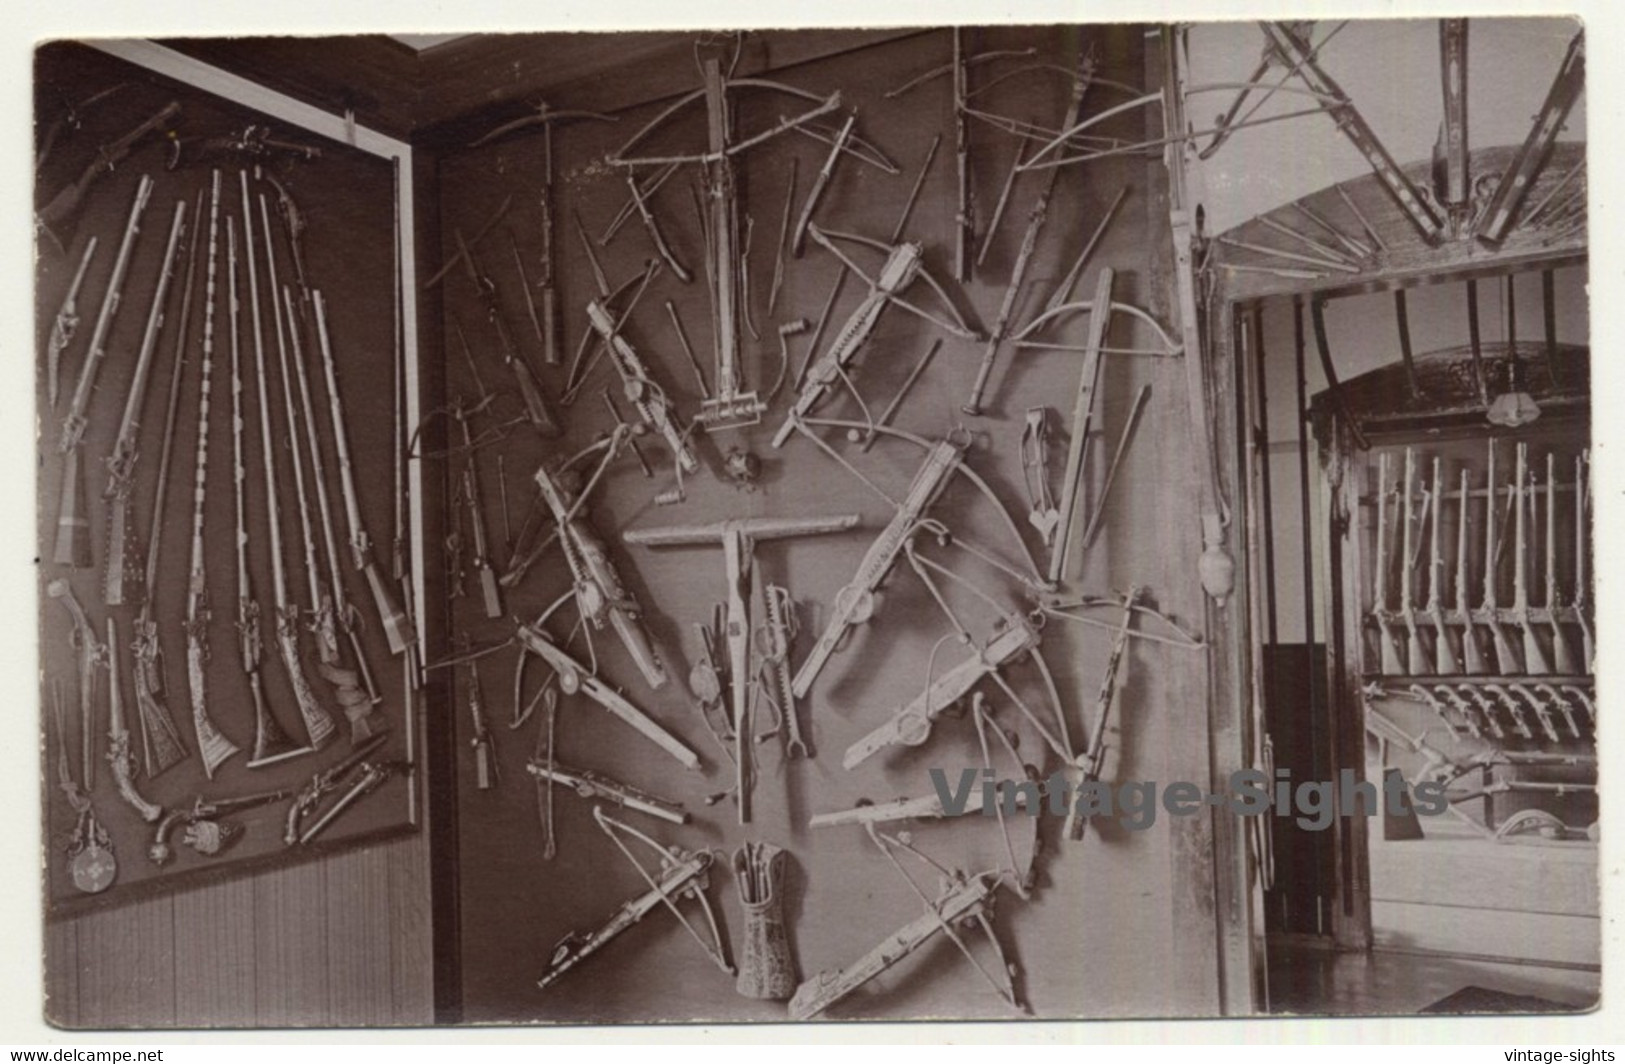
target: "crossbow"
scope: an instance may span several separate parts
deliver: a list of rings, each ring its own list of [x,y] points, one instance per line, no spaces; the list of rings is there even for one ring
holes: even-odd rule
[[[559,364],[559,318],[557,304],[554,226],[553,221],[553,166],[552,133],[554,124],[575,120],[614,122],[620,120],[617,116],[588,111],[553,108],[545,101],[536,101],[531,113],[500,125],[472,142],[469,147],[477,147],[516,132],[541,126],[543,135],[543,158],[540,197],[542,248],[541,254],[542,278],[537,284],[541,297],[541,317],[537,319],[528,281],[524,277],[523,262],[514,246],[515,263],[525,284],[525,294],[533,326],[543,347],[545,364]]]
[[[876,607],[876,593],[915,535],[926,528],[945,541],[949,540],[1037,593],[1052,588],[1043,578],[1014,520],[987,482],[963,461],[970,436],[961,429],[936,443],[902,430],[865,423],[827,419],[796,419],[796,428],[830,457],[897,510],[893,518],[869,548],[852,580],[837,594],[827,627],[793,679],[794,697],[803,698],[851,628],[870,619]],[[929,453],[902,500],[894,499],[810,430],[815,427],[829,427],[859,431],[871,431],[912,442]],[[1029,570],[1022,571],[964,536],[950,535],[945,525],[926,517],[926,513],[942,494],[954,472],[962,474],[993,503],[1015,543],[1019,544]]]
[[[939,933],[947,938],[1009,1007],[1024,1013],[1028,1011],[1016,985],[1017,969],[1008,959],[991,923],[998,886],[1009,881],[1009,873],[989,870],[971,876],[938,863],[913,846],[905,837],[893,837],[866,825],[871,838],[926,908],[926,912],[896,931],[851,965],[836,971],[820,971],[798,987],[788,1006],[792,1020],[804,1020],[818,1016],[919,949]],[[910,854],[940,874],[938,895],[933,900],[907,872],[894,853],[897,849]],[[979,959],[956,928],[957,924],[968,924],[982,931],[996,956],[997,965],[989,966]]]
[[[716,395],[703,403],[698,420],[713,431],[757,423],[766,405],[756,391],[745,391],[739,360],[739,325],[744,312],[745,260],[740,250],[740,213],[734,166],[735,156],[838,109],[840,92],[822,96],[778,81],[734,75],[741,54],[738,45],[725,64],[719,49],[696,44],[696,56],[704,86],[681,97],[646,124],[607,159],[611,165],[625,169],[634,202],[662,257],[682,280],[689,276],[652,223],[637,180],[639,169],[691,164],[701,167],[707,207],[702,217],[706,232],[708,281],[711,288],[716,362]],[[730,93],[748,89],[766,90],[809,102],[813,106],[762,131],[735,136],[730,108]],[[660,156],[631,154],[635,148],[682,110],[703,100],[707,121],[707,145],[702,152]]]
[[[795,430],[798,420],[806,417],[838,382],[845,383],[872,426],[876,423],[845,370],[872,335],[885,308],[894,304],[963,339],[977,339],[977,333],[967,324],[940,283],[923,267],[923,250],[919,244],[900,242],[889,245],[862,235],[822,230],[816,225],[809,226],[813,239],[870,287],[828,346],[806,369],[790,413],[774,437],[772,446],[781,447]],[[904,298],[901,293],[917,279],[925,281],[953,317],[951,321],[935,316]],[[873,277],[836,246],[835,240],[847,241],[880,251],[887,258]]]
[[[657,908],[665,907],[700,946],[710,960],[724,973],[733,974],[735,969],[726,954],[717,916],[705,893],[714,856],[709,850],[692,851],[676,846],[666,847],[649,835],[607,815],[595,806],[593,815],[601,830],[631,863],[648,889],[623,903],[605,923],[590,933],[570,932],[555,947],[547,969],[538,980],[538,988],[545,989]],[[710,939],[703,938],[689,918],[679,909],[676,902],[690,898],[698,902],[710,932]],[[659,872],[651,872],[632,852],[625,839],[639,841],[660,855]]]

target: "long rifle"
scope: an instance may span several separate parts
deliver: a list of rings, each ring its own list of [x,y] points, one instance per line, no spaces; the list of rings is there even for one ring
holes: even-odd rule
[[[207,776],[212,780],[215,769],[240,749],[218,730],[208,713],[206,666],[209,657],[208,628],[210,621],[204,548],[204,531],[216,297],[219,206],[221,186],[220,171],[213,172],[210,206],[208,264],[206,277],[204,328],[200,369],[200,392],[196,435],[191,550],[185,628],[187,643],[187,665],[188,685],[199,752]]]
[[[273,438],[274,409],[270,405],[256,260],[252,227],[252,211],[246,171],[239,171],[245,230],[245,254],[248,262],[249,292],[266,499],[273,581],[272,588],[277,644],[311,747],[319,751],[330,741],[336,730],[331,716],[318,702],[305,675],[298,647],[298,609],[289,596],[283,558],[279,496]],[[279,331],[281,318],[278,313],[275,317]]]
[[[92,726],[97,670],[105,665],[107,652],[65,579],[58,578],[47,584],[47,595],[59,600],[68,611],[73,625],[69,641],[77,655],[80,712],[81,774],[86,791],[94,788],[94,737]]]
[[[1556,455],[1549,452],[1547,456],[1547,477],[1545,602],[1552,633],[1554,664],[1560,675],[1576,675],[1581,672],[1568,637],[1559,620],[1558,610],[1560,605],[1557,587],[1556,513],[1557,502]],[[1575,491],[1582,490],[1577,482]]]
[[[1401,555],[1401,617],[1408,630],[1407,661],[1409,674],[1426,675],[1433,672],[1417,623],[1412,575],[1414,555],[1412,548],[1414,516],[1412,500],[1416,476],[1416,457],[1414,448],[1406,448],[1401,519],[1403,523]]]
[[[139,577],[135,564],[139,551],[133,537],[133,483],[141,416],[158,336],[163,325],[164,304],[185,225],[185,200],[177,200],[168,239],[123,413],[111,453],[106,461],[109,472],[104,498],[108,503],[108,547],[105,562],[104,601],[108,606],[122,605],[129,599],[140,600],[143,590],[136,583]]]
[[[1391,615],[1388,609],[1387,597],[1389,562],[1387,544],[1387,509],[1390,454],[1379,454],[1376,539],[1374,561],[1373,613],[1379,627],[1379,647],[1382,673],[1386,675],[1403,675],[1406,671],[1401,661],[1398,639],[1391,625]]]
[[[1442,675],[1453,675],[1462,671],[1451,642],[1449,630],[1445,622],[1442,585],[1444,581],[1442,507],[1444,488],[1441,457],[1435,456],[1433,460],[1433,484],[1430,501],[1431,515],[1429,579],[1429,599],[1426,609],[1436,633],[1435,647],[1437,660],[1437,672]]]
[[[1520,441],[1517,445],[1515,470],[1514,583],[1513,621],[1521,631],[1525,668],[1526,672],[1538,675],[1550,674],[1552,670],[1545,652],[1536,635],[1530,614],[1526,561],[1530,546],[1529,537],[1526,532],[1526,498],[1533,498],[1533,492],[1526,493],[1528,478],[1528,444]]]
[[[1470,675],[1482,675],[1490,672],[1479,641],[1468,599],[1468,540],[1470,497],[1468,469],[1464,466],[1460,473],[1455,597],[1456,609],[1462,620],[1462,640],[1465,672]]]
[[[1576,620],[1581,629],[1584,660],[1582,664],[1587,675],[1592,672],[1595,659],[1595,647],[1590,618],[1588,614],[1590,591],[1586,555],[1589,542],[1588,512],[1590,488],[1589,469],[1589,452],[1583,452],[1575,458],[1575,573],[1573,606]]]
[[[261,659],[263,645],[260,626],[261,608],[253,589],[247,554],[247,474],[243,436],[245,422],[242,395],[236,229],[233,218],[227,217],[228,254],[228,305],[230,325],[233,457],[239,648],[241,664],[248,679],[255,712],[256,732],[248,767],[257,768],[314,751],[310,747],[298,747],[288,736],[270,711],[264,696]]]
[[[1497,454],[1496,441],[1492,438],[1488,443],[1486,499],[1485,568],[1481,607],[1482,615],[1491,631],[1496,662],[1496,672],[1503,676],[1523,671],[1520,660],[1502,625],[1497,598],[1499,548],[1496,539],[1496,509],[1499,491],[1496,475]]]
[[[175,330],[175,343],[160,454],[158,479],[153,498],[147,534],[147,553],[143,582],[146,593],[133,627],[134,688],[143,742],[144,767],[149,778],[155,776],[188,755],[167,707],[161,700],[166,686],[157,625],[152,614],[162,528],[162,514],[165,509],[185,351],[189,332],[203,204],[201,192],[194,210],[186,258],[187,266],[178,321]]]
[[[102,174],[110,172],[130,153],[138,142],[148,134],[166,126],[181,110],[180,103],[172,101],[156,113],[112,143],[99,148],[94,159],[89,163],[76,181],[60,190],[45,207],[36,214],[36,221],[60,251],[71,241],[78,211],[91,186]],[[144,177],[143,181],[150,191],[150,180]]]
[[[78,304],[77,299],[89,264],[98,246],[99,238],[93,235],[86,245],[72,281],[54,319],[47,343],[46,353],[48,400],[53,409],[57,404],[59,392],[59,378],[61,354],[71,342],[79,324]]]
[[[312,482],[321,528],[330,592],[318,596],[318,624],[330,629],[334,620],[343,629],[356,665],[354,672],[344,668],[334,639],[331,646],[333,660],[323,658],[317,670],[338,688],[346,679],[358,675],[365,690],[364,701],[342,702],[351,730],[352,744],[358,743],[386,725],[370,707],[380,702],[381,698],[370,670],[359,634],[360,615],[346,593],[334,520],[328,498],[328,479],[325,471],[315,409],[311,394],[303,349],[298,330],[294,327],[292,359],[300,396],[300,409],[312,462]],[[290,294],[284,289],[284,301],[290,320],[295,316]],[[326,650],[330,644],[319,637],[318,646]],[[345,685],[354,690],[353,678]]]
[[[325,299],[318,289],[313,294],[319,344],[328,393],[334,441],[338,457],[341,486],[350,535],[350,544],[355,568],[364,572],[392,653],[396,655],[404,653],[417,642],[417,634],[411,618],[397,605],[373,555],[372,542],[362,521],[345,427],[343,409],[326,322]]]
[[[153,187],[153,181],[144,174],[139,182],[121,243],[68,411],[64,419],[60,447],[64,460],[54,557],[55,564],[87,569],[92,563],[89,529],[81,465],[83,435],[88,425],[87,412],[96,377],[106,353],[106,345],[113,321],[121,302],[121,293],[142,214],[147,206]]]
[[[293,466],[311,613],[310,628],[316,640],[318,655],[317,673],[334,688],[334,695],[351,726],[352,742],[371,734],[378,721],[372,719],[372,705],[380,699],[358,651],[359,671],[344,668],[340,660],[334,602],[324,591],[304,473],[297,427],[299,418],[293,396],[293,360],[302,385],[305,371],[299,319],[290,291],[279,283],[266,198],[260,195],[262,229],[269,268],[285,413],[288,427],[290,456]],[[319,443],[312,433],[311,414],[306,412],[307,448],[314,452],[312,479],[320,475]],[[291,339],[293,349],[291,359],[285,339]],[[276,291],[281,290],[282,302],[277,306]],[[282,323],[285,312],[287,320],[286,338]],[[366,690],[357,682],[364,679]],[[313,486],[320,491],[319,481]]]
[[[119,638],[116,620],[110,615],[107,619],[106,667],[109,673],[109,713],[107,757],[119,795],[147,822],[155,821],[162,813],[162,808],[143,797],[135,787],[136,758],[130,744],[130,735],[124,716],[119,663]]]

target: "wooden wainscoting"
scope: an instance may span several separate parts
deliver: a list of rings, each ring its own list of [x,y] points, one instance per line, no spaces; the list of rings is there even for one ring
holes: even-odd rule
[[[421,833],[310,862],[50,923],[45,930],[46,1020],[65,1029],[419,1025],[433,1020],[431,928],[426,834]]]

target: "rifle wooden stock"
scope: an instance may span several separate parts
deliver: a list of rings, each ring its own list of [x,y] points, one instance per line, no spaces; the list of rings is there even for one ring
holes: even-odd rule
[[[137,812],[143,821],[154,822],[162,813],[162,808],[144,798],[134,786],[136,762],[124,716],[119,663],[119,638],[116,620],[110,616],[107,620],[107,653],[106,662],[109,674],[109,713],[107,757],[119,796]]]
[[[1456,612],[1462,617],[1462,641],[1465,672],[1470,675],[1488,674],[1489,668],[1480,645],[1468,598],[1468,562],[1469,540],[1470,483],[1468,470],[1465,466],[1460,470],[1455,589]]]
[[[1583,668],[1577,661],[1567,634],[1559,620],[1559,600],[1557,588],[1557,551],[1556,526],[1557,494],[1556,455],[1548,451],[1547,458],[1546,528],[1545,603],[1552,635],[1553,655],[1556,672],[1561,675],[1578,675]],[[1581,490],[1577,481],[1575,491]]]
[[[65,458],[53,559],[57,564],[87,569],[92,563],[88,518],[84,488],[81,450],[89,403],[95,380],[106,354],[106,345],[113,321],[121,302],[122,290],[142,214],[150,198],[154,182],[144,174],[140,179],[118,253],[106,288],[88,349],[62,429],[61,450]]]
[[[1507,675],[1523,671],[1520,659],[1501,622],[1497,596],[1498,545],[1496,539],[1496,508],[1500,491],[1496,476],[1497,453],[1496,442],[1493,438],[1488,441],[1485,532],[1485,569],[1481,608],[1482,615],[1491,632],[1497,675]]]
[[[187,665],[188,687],[200,758],[210,780],[221,763],[240,751],[238,746],[221,733],[209,715],[206,666],[209,657],[208,628],[210,621],[204,548],[204,537],[216,303],[219,207],[221,178],[218,170],[211,177],[208,259],[205,287],[204,320],[194,471],[191,551],[186,612]]]
[[[1513,618],[1522,635],[1523,658],[1526,672],[1537,675],[1551,674],[1552,670],[1544,649],[1539,640],[1530,614],[1529,593],[1526,565],[1531,541],[1526,528],[1527,500],[1533,496],[1532,492],[1525,494],[1529,476],[1527,442],[1518,442],[1516,452],[1514,502],[1515,517],[1514,536],[1514,585]]]
[[[277,646],[312,749],[320,750],[332,739],[336,729],[329,713],[319,704],[305,674],[298,646],[298,609],[288,594],[282,542],[279,496],[273,436],[274,409],[269,400],[268,376],[252,226],[252,211],[246,171],[240,173],[245,233],[245,253],[248,265],[250,307],[265,488]],[[274,319],[280,324],[280,313]]]
[[[186,256],[187,262],[168,391],[157,483],[154,491],[147,534],[147,556],[141,584],[147,591],[134,626],[135,695],[142,730],[144,765],[150,779],[187,756],[187,751],[162,696],[165,690],[162,649],[152,611],[163,524],[162,513],[166,505],[184,357],[189,334],[203,202],[201,193],[194,210]]]
[[[159,333],[163,325],[165,301],[185,225],[186,201],[177,199],[169,234],[124,409],[112,451],[106,461],[109,475],[103,498],[108,501],[108,546],[105,561],[104,602],[111,607],[129,601],[141,601],[143,594],[137,560],[140,552],[134,538],[133,481],[138,452],[139,423]]]
[[[54,408],[58,402],[60,362],[62,353],[71,342],[80,321],[78,311],[78,296],[90,262],[98,246],[99,238],[93,235],[87,243],[72,281],[54,319],[47,343],[46,356],[48,392],[48,403]]]
[[[1575,573],[1573,602],[1576,621],[1581,628],[1584,671],[1588,674],[1594,670],[1595,648],[1589,612],[1590,590],[1586,557],[1590,541],[1589,528],[1588,502],[1590,491],[1589,468],[1589,452],[1583,452],[1575,458]]]
[[[1384,675],[1402,675],[1405,671],[1401,658],[1397,636],[1392,627],[1387,601],[1389,558],[1387,547],[1387,507],[1390,454],[1383,452],[1379,457],[1376,542],[1374,556],[1373,614],[1379,627],[1379,647],[1381,670]]]
[[[47,584],[47,595],[59,600],[70,615],[73,628],[71,642],[77,653],[80,712],[81,746],[81,778],[86,789],[92,787],[95,778],[93,748],[93,711],[97,668],[104,663],[107,651],[102,645],[95,628],[89,622],[66,580],[58,578]]]
[[[143,137],[166,126],[181,110],[180,103],[172,101],[112,144],[102,146],[76,181],[60,190],[36,217],[37,222],[60,251],[70,243],[80,207],[91,186],[104,173],[112,172],[116,165],[124,160]],[[143,177],[149,188],[151,182]]]
[[[245,425],[239,332],[240,301],[238,294],[236,229],[232,218],[228,217],[228,305],[230,325],[234,506],[237,580],[238,646],[241,665],[249,683],[255,718],[255,739],[248,767],[259,768],[311,752],[311,748],[297,746],[286,734],[266,703],[261,672],[262,643],[260,602],[255,598],[248,560],[247,473],[243,435]]]
[[[792,687],[796,699],[805,698],[813,683],[852,626],[866,622],[874,612],[876,592],[893,567],[906,542],[914,533],[921,517],[943,492],[953,471],[959,467],[963,454],[963,447],[951,440],[943,440],[934,447],[917,473],[904,500],[891,521],[875,540],[861,561],[853,578],[837,595],[826,628],[796,674]]]
[[[1429,583],[1429,600],[1426,610],[1435,630],[1435,645],[1438,674],[1453,675],[1462,671],[1453,647],[1450,633],[1445,621],[1442,585],[1444,581],[1442,506],[1444,487],[1442,476],[1442,460],[1436,455],[1433,460],[1433,474],[1430,504],[1431,512]]]
[[[410,617],[398,605],[373,556],[371,541],[361,517],[333,356],[326,323],[325,302],[321,292],[316,289],[313,298],[320,350],[329,399],[333,436],[338,459],[342,494],[349,527],[351,548],[355,567],[365,575],[392,654],[401,655],[417,642],[417,633]]]
[[[1415,522],[1412,502],[1416,478],[1416,457],[1414,448],[1406,448],[1401,519],[1403,523],[1401,555],[1401,617],[1408,631],[1407,658],[1408,672],[1414,675],[1426,675],[1435,672],[1417,625],[1415,596],[1412,581],[1413,559],[1413,526]]]

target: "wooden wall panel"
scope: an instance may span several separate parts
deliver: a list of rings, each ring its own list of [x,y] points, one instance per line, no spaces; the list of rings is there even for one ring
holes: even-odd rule
[[[77,1018],[80,1026],[106,1028],[169,1026],[175,1023],[175,953],[172,898],[163,897],[85,916],[78,921],[75,962],[77,973]]]
[[[65,1028],[370,1025],[417,1025],[432,1022],[432,968],[426,837],[419,834],[328,859],[48,924],[45,933],[47,1019]]]
[[[390,969],[388,869],[384,853],[375,847],[339,854],[323,864],[329,881],[346,881],[353,886],[343,904],[329,904],[326,911],[327,989],[331,1022],[336,1026],[379,1025],[393,1020],[393,989],[386,973]]]
[[[418,1024],[430,1022],[434,1007],[433,971],[434,967],[433,943],[429,931],[432,921],[428,848],[426,843],[419,845],[393,844],[382,848],[386,869],[389,904],[385,940],[390,949],[387,970],[391,993],[392,1011],[388,1022],[395,1024]]]
[[[45,925],[43,939],[44,955],[41,959],[44,967],[44,987],[46,995],[43,1014],[47,1022],[60,1027],[72,1027],[78,1024],[77,947],[77,922],[60,921]]]
[[[254,927],[256,956],[268,974],[256,986],[254,1023],[264,1026],[322,1025],[330,1023],[327,958],[328,932],[326,874],[325,864],[304,864],[272,872],[255,879]]]
[[[255,999],[259,958],[256,948],[252,915],[256,898],[253,880],[233,880],[208,888],[174,896],[176,970],[175,979],[176,1023],[188,1026],[226,1026],[253,1020],[245,1007]]]

